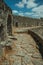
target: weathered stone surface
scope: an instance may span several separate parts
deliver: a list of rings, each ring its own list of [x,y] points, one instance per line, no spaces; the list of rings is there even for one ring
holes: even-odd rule
[[[40,53],[39,51],[39,53],[35,52],[32,56],[34,58],[41,59],[42,57]]]
[[[32,60],[34,65],[43,65],[43,60],[35,59]]]
[[[9,64],[7,64],[8,65],[11,64],[11,65],[21,65],[22,64],[22,65],[43,65],[42,58],[41,54],[39,53],[39,50],[37,49],[37,47],[36,47],[37,45],[36,45],[36,42],[34,40],[31,35],[27,34],[27,33],[20,33],[18,34],[16,33],[14,35],[17,40],[12,40],[10,41],[10,39],[7,40],[8,42],[11,42],[11,47],[12,47],[12,50],[9,51],[6,51],[7,54],[7,58],[6,57],[7,61],[5,61],[2,65],[4,65],[4,63],[9,63]],[[10,38],[10,37],[9,37]],[[38,61],[37,60],[38,60]],[[6,65],[6,64],[5,64]]]
[[[34,65],[35,61],[34,60],[35,58],[42,59],[41,54],[39,52],[37,53],[38,48],[37,50],[36,46],[37,46],[35,41],[33,40],[35,39],[31,39],[33,38],[29,35],[27,34],[23,34],[19,33],[21,34],[15,34],[16,39],[17,37],[17,42],[16,40],[14,44],[16,45],[16,51],[17,53],[15,55],[21,58],[22,56],[22,61],[19,63],[22,63],[24,65]],[[40,60],[37,61],[39,62],[35,63],[38,65]],[[43,62],[41,63],[39,64],[41,65]],[[17,62],[17,61],[18,60],[14,61]],[[33,57],[33,62],[32,60]],[[15,57],[15,56],[14,55],[14,57]],[[21,60],[21,59],[20,58],[20,60]],[[16,63],[15,62],[15,64],[16,64]]]

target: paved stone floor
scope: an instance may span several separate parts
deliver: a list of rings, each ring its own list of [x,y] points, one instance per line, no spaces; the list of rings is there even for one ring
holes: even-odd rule
[[[14,36],[17,40],[13,40],[13,44],[12,45],[13,51],[11,51],[9,52],[7,58],[8,56],[8,59],[1,63],[0,64],[1,65],[43,65],[43,60],[40,53],[39,52],[38,48],[37,47],[39,46],[37,46],[35,41],[34,40],[31,36],[32,35],[30,35],[26,33],[15,33]],[[10,59],[12,60],[9,60]]]

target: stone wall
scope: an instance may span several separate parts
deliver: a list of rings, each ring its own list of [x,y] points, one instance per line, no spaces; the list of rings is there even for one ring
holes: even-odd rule
[[[0,31],[2,26],[1,25],[3,25],[3,31],[2,29],[3,34],[1,32],[0,36],[1,34],[0,39],[1,40],[2,39],[3,41],[4,38],[4,41],[9,33],[8,32],[7,23],[8,15],[10,14],[12,17],[12,10],[7,6],[3,0],[0,0],[0,29]],[[2,38],[3,35],[3,39]],[[12,23],[11,22],[11,24],[12,24]]]
[[[43,26],[41,27],[34,29],[36,28],[30,30],[33,32],[43,39]]]
[[[14,17],[14,21],[13,22],[14,26],[16,26],[16,22],[18,22],[18,27],[25,27],[38,26],[43,25],[43,19],[35,19],[27,17],[15,16]]]

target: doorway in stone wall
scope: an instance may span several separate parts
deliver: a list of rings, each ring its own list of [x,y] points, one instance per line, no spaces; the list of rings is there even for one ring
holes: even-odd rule
[[[1,24],[0,29],[0,40],[3,41],[4,41],[4,33],[5,35],[4,30],[4,26],[5,25]]]
[[[12,17],[9,13],[7,21],[7,30],[9,35],[13,34],[12,33]]]
[[[18,21],[16,21],[15,26],[18,27]]]

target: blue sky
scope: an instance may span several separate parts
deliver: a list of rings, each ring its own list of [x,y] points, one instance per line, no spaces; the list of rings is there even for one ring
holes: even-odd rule
[[[15,15],[23,16],[35,18],[41,18],[42,17],[43,19],[43,0],[4,0],[7,5],[12,9],[12,13]]]

